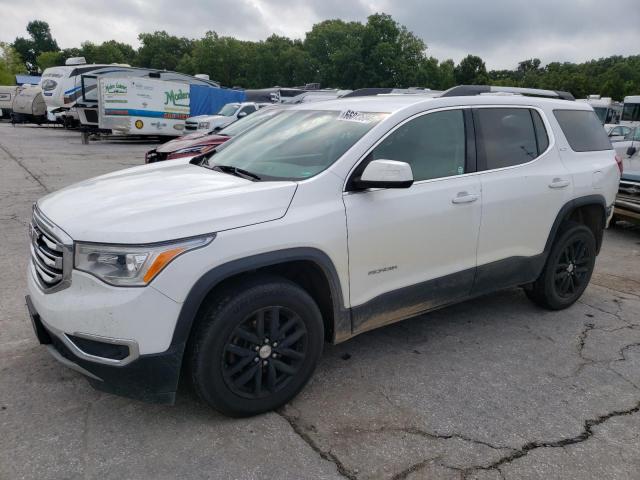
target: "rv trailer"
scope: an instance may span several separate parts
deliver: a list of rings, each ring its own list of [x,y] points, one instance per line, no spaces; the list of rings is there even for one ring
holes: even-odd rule
[[[181,73],[134,67],[124,64],[86,64],[84,58],[79,57],[68,60],[64,66],[52,67],[45,70],[42,76],[41,84],[49,110],[65,123],[73,124],[78,123],[86,130],[99,130],[98,107],[98,78],[113,77],[123,78],[128,77],[146,77],[172,81],[186,81],[211,87],[219,87],[218,83],[210,80],[204,76],[194,77]]]
[[[130,78],[113,78],[107,77],[98,79],[99,129],[104,130],[110,130],[115,133],[130,135],[145,135],[178,136],[183,134],[185,124],[184,120],[189,116],[190,106],[189,84],[138,77]]]
[[[622,112],[622,104],[613,100],[611,97],[602,97],[599,95],[590,95],[585,99],[580,99],[576,101],[587,103],[592,107],[598,118],[603,125],[614,125],[619,123]]]
[[[186,118],[195,115],[209,114],[215,112],[225,103],[243,101],[245,96],[244,91],[233,90],[200,83],[201,79],[184,75],[182,80],[172,80],[144,77],[98,77],[98,131],[110,131],[121,134],[136,135],[178,136],[184,133]]]
[[[635,95],[633,96],[626,96],[624,99],[622,115],[621,119],[620,124],[629,127],[640,127],[640,95]]]
[[[42,90],[39,86],[24,85],[18,88],[12,104],[12,111],[11,115],[12,123],[34,123],[39,125],[43,123],[47,123],[47,108],[43,97]]]
[[[0,118],[11,118],[12,107],[13,101],[16,95],[18,87],[16,86],[0,86]]]

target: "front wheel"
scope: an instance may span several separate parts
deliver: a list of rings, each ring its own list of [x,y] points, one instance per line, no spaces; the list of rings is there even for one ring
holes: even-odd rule
[[[552,310],[560,310],[568,307],[578,300],[588,285],[595,265],[596,251],[596,242],[592,231],[584,225],[572,221],[565,228],[554,243],[544,268],[540,276],[525,292],[530,299],[539,305]]]
[[[232,416],[250,416],[278,408],[293,398],[304,386],[310,378],[321,355],[324,336],[322,316],[316,304],[307,292],[295,284],[279,277],[258,277],[235,285],[222,291],[211,300],[198,322],[190,348],[191,377],[196,391],[203,400],[222,413]]]

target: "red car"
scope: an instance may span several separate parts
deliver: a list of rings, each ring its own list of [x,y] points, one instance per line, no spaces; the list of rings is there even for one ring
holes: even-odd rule
[[[156,148],[149,151],[145,154],[145,163],[152,163],[160,161],[196,156],[214,149],[221,144],[257,125],[271,118],[287,107],[275,106],[266,107],[251,115],[239,120],[219,131],[201,132],[196,132],[179,137],[161,145]]]

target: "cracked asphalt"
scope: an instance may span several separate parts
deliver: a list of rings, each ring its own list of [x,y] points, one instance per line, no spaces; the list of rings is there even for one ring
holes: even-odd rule
[[[566,311],[549,312],[532,305],[518,289],[504,291],[358,336],[339,346],[327,346],[316,374],[304,391],[281,411],[243,420],[226,419],[199,403],[188,387],[182,386],[176,406],[149,405],[93,391],[82,376],[57,364],[35,340],[24,305],[28,243],[25,235],[32,202],[48,192],[88,177],[142,163],[149,145],[131,142],[97,142],[82,146],[79,134],[55,128],[0,125],[0,262],[3,274],[0,280],[0,479],[163,479],[167,478],[266,479],[640,479],[640,228],[626,225],[607,232],[592,281],[581,301]]]

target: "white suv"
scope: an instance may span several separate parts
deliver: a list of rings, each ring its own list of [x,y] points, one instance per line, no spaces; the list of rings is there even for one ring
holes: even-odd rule
[[[460,87],[433,98],[418,96],[361,97],[295,106],[204,156],[131,168],[82,182],[42,198],[34,205],[27,302],[37,335],[59,361],[85,374],[96,388],[149,401],[173,402],[183,366],[201,398],[227,415],[250,415],[276,408],[294,397],[311,377],[325,341],[342,342],[362,332],[499,289],[522,286],[533,301],[546,308],[562,310],[577,300],[588,284],[616,194],[621,171],[613,149],[591,106],[563,99],[567,94],[527,90],[495,95],[496,87]]]

